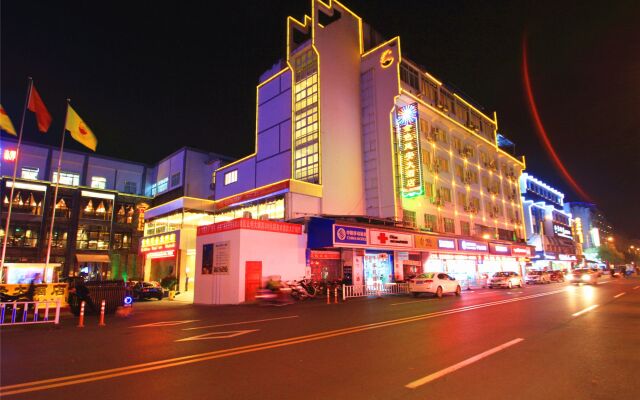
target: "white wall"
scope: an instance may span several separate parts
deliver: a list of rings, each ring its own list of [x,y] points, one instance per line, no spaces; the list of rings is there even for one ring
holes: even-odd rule
[[[280,275],[283,280],[300,279],[305,275],[305,262],[306,234],[297,235],[281,233],[249,230],[235,230],[202,236],[198,236],[196,243],[196,268],[194,304],[237,304],[245,301],[245,266],[247,261],[262,261],[262,276],[275,275]],[[201,270],[203,244],[230,241],[230,270],[228,275],[202,275]]]

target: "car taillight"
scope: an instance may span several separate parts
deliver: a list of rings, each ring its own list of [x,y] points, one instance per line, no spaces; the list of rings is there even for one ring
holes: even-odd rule
[[[431,283],[434,281],[432,280],[426,280],[423,282],[427,283]]]

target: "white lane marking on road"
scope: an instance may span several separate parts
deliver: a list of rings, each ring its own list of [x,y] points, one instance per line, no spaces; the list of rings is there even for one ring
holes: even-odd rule
[[[587,312],[591,311],[599,306],[600,305],[595,304],[593,305],[588,307],[580,311],[573,314],[571,315],[574,317],[576,317]]]
[[[185,324],[200,321],[198,320],[180,320],[178,321],[165,321],[146,324],[141,325],[131,326],[131,328],[142,328],[151,327],[168,326],[172,326]]]
[[[221,339],[231,338],[258,331],[258,328],[253,330],[241,330],[237,331],[215,332],[211,332],[199,335],[188,337],[183,339],[175,340],[175,342],[194,341],[198,340]]]
[[[203,326],[188,328],[184,328],[181,330],[193,330],[211,328],[234,325],[246,324],[262,322],[278,320],[296,318],[300,317],[297,315],[293,315],[295,316],[290,316],[274,318],[266,319],[254,320],[229,323],[213,325]]]
[[[640,285],[633,287],[633,290],[635,290],[639,288],[640,288]]]
[[[623,293],[620,293],[614,296],[614,298],[618,298],[626,294],[626,292],[621,292]]]
[[[4,386],[0,386],[0,397],[17,394],[46,390],[61,387],[131,375],[200,362],[281,347],[321,340],[361,332],[430,319],[448,315],[470,311],[564,292],[564,289],[539,294],[491,302],[465,307],[401,318],[317,333],[238,347],[190,355],[115,368],[35,381],[26,382]]]
[[[440,378],[455,371],[507,348],[524,340],[523,338],[517,338],[479,354],[474,356],[454,365],[409,383],[405,387],[413,389]]]
[[[434,299],[435,298],[431,298],[429,299],[419,300],[409,301],[398,303],[394,303],[390,304],[391,306],[407,304],[418,303],[422,302],[433,301]]]
[[[610,281],[607,281],[603,282],[598,282],[598,284],[606,284],[612,282]]]

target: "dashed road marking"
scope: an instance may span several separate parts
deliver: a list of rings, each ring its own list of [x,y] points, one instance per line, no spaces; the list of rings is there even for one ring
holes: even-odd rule
[[[600,305],[595,304],[595,305],[590,306],[580,311],[573,314],[571,315],[575,317],[576,317],[585,313],[591,311],[599,306]]]
[[[614,298],[618,298],[626,294],[626,292],[621,292],[623,293],[620,293],[614,296]]]
[[[405,387],[413,389],[440,378],[455,371],[471,364],[507,348],[523,341],[523,338],[517,338],[474,356],[454,365],[431,374],[407,384]]]
[[[220,339],[225,339],[239,336],[257,331],[259,331],[256,329],[252,330],[240,330],[236,331],[216,332],[211,332],[199,335],[189,337],[177,340],[174,342],[180,342],[201,340]]]

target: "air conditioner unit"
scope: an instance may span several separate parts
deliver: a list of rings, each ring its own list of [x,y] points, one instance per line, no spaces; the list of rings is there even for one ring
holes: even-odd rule
[[[243,218],[246,218],[251,219],[252,217],[252,213],[249,211],[244,211],[243,214]]]

